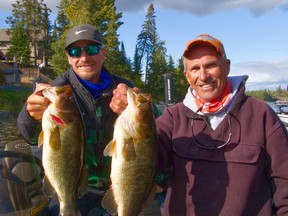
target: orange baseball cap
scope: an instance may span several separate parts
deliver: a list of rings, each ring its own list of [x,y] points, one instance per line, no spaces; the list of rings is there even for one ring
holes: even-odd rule
[[[205,44],[212,45],[226,60],[226,54],[224,48],[224,47],[221,41],[214,37],[208,34],[200,34],[195,38],[187,42],[185,49],[182,56],[187,57],[187,55],[193,46],[201,44]]]

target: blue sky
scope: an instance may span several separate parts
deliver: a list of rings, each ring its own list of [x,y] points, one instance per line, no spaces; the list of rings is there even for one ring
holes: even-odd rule
[[[186,42],[201,33],[208,33],[218,38],[223,42],[227,56],[231,61],[231,68],[230,75],[248,75],[247,89],[252,90],[267,89],[274,90],[280,85],[285,89],[288,83],[288,0],[197,0],[116,0],[115,3],[119,12],[123,13],[122,21],[125,23],[119,29],[120,38],[124,43],[127,55],[132,59],[133,57],[137,37],[141,30],[149,4],[153,3],[155,11],[157,32],[161,41],[165,41],[168,55],[172,55],[175,62],[181,57]],[[8,0],[1,2],[0,15],[0,28],[6,28],[5,20],[7,16],[11,16],[11,5],[16,0]],[[43,0],[52,11],[51,19],[53,20],[57,12],[55,6],[59,4],[60,0]]]

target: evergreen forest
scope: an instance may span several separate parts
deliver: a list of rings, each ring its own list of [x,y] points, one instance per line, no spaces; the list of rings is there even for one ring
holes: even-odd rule
[[[181,57],[175,63],[171,55],[167,55],[167,50],[165,46],[165,40],[159,38],[157,31],[156,18],[156,14],[153,4],[149,5],[142,25],[136,41],[133,59],[128,58],[125,51],[125,45],[124,41],[119,41],[118,29],[124,24],[121,20],[123,14],[118,11],[115,5],[115,0],[60,0],[56,20],[50,20],[51,12],[43,0],[17,0],[12,6],[12,15],[6,18],[6,24],[9,26],[7,32],[11,38],[11,46],[8,52],[9,59],[13,58],[14,53],[17,53],[17,61],[18,65],[37,65],[37,59],[42,59],[44,66],[52,69],[51,78],[55,78],[59,74],[64,72],[69,67],[65,53],[64,48],[66,32],[73,26],[81,24],[90,24],[96,26],[102,34],[107,52],[107,57],[104,63],[105,67],[112,73],[130,80],[144,92],[151,93],[155,102],[165,101],[164,84],[164,78],[165,74],[172,74],[171,78],[172,82],[172,98],[173,102],[177,102],[182,101],[187,91],[188,84],[183,74],[183,65]],[[275,95],[265,89],[264,91],[250,93],[261,99],[275,100]],[[286,93],[288,91],[278,90]]]

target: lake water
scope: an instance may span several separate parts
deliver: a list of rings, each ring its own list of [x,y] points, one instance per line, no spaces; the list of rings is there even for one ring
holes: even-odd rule
[[[11,114],[1,111],[0,114],[0,149],[3,149],[6,143],[7,144],[9,142],[16,140],[17,140],[22,137],[19,136],[19,135],[16,124],[17,114]]]

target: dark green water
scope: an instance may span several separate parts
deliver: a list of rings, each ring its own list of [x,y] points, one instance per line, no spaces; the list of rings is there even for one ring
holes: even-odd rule
[[[15,114],[5,113],[1,111],[0,114],[0,149],[3,149],[5,145],[6,144],[11,141],[18,140],[20,137],[17,128],[16,124],[17,114]]]

